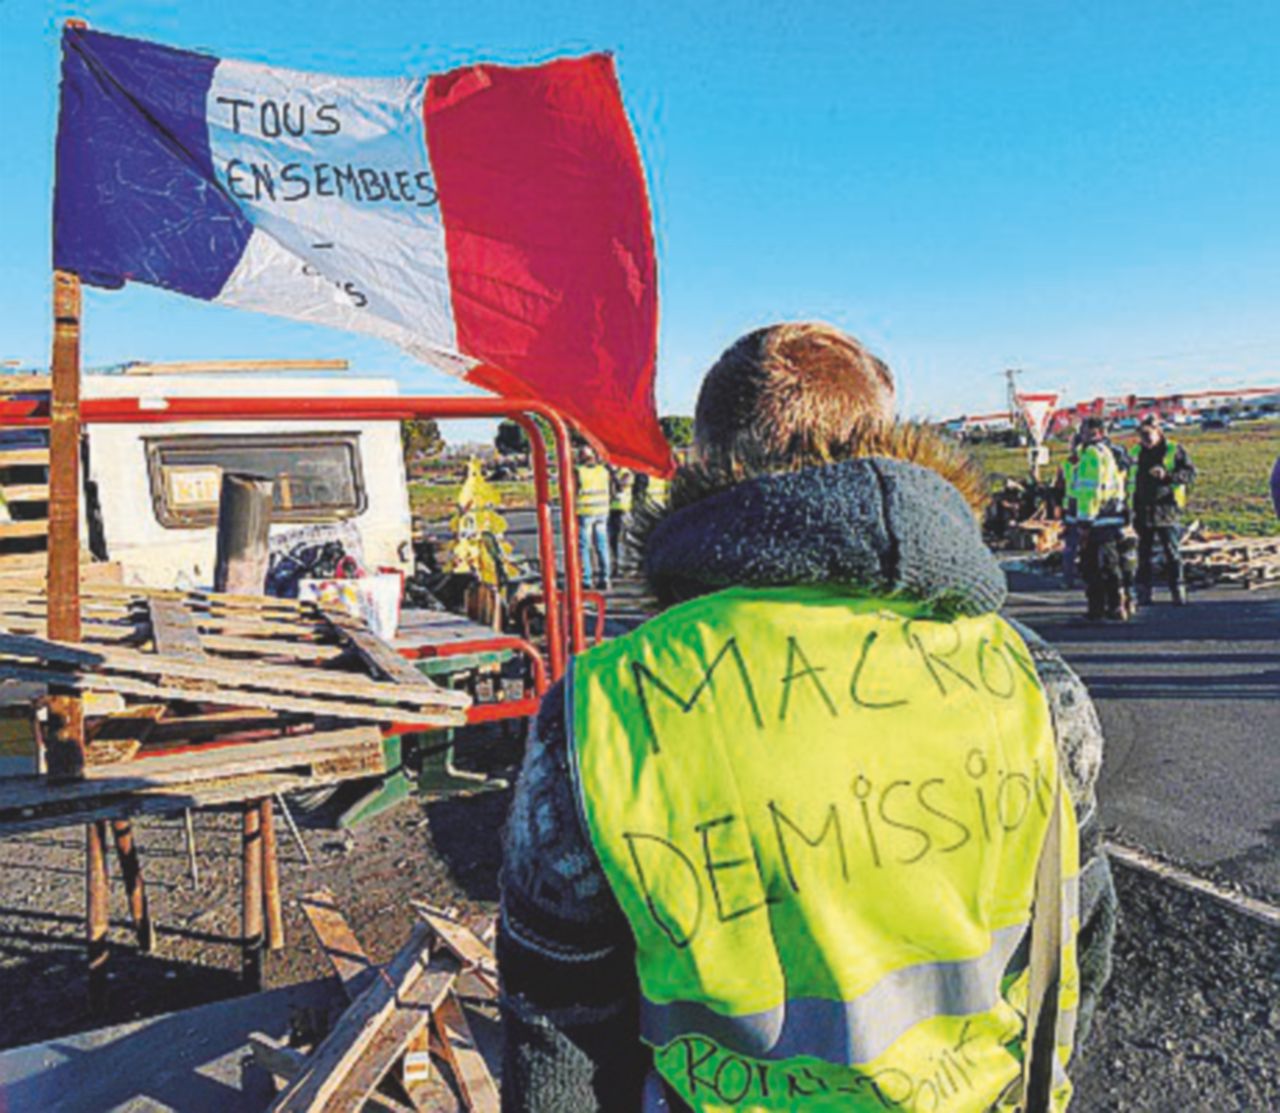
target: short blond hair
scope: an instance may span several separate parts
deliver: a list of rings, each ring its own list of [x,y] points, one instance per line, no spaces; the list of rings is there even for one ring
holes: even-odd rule
[[[754,331],[737,340],[719,358],[704,378],[695,412],[694,444],[704,462],[722,466],[757,458],[830,460],[835,446],[846,443],[854,426],[892,421],[895,386],[890,368],[853,337],[830,325],[815,322],[781,323]]]

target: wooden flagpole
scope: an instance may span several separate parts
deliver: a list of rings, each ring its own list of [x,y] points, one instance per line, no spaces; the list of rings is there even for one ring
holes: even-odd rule
[[[54,330],[51,375],[51,414],[49,438],[49,506],[47,583],[48,637],[61,641],[79,642],[81,635],[80,610],[79,529],[81,284],[77,275],[54,271]],[[82,777],[85,758],[83,704],[78,693],[53,688],[49,699],[50,728],[45,732],[49,775],[61,781]]]

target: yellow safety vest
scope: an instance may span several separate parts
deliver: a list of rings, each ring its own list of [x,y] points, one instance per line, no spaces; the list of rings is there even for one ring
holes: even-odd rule
[[[609,470],[603,465],[577,466],[576,473],[577,482],[576,511],[579,517],[588,517],[607,514],[609,507]]]
[[[669,480],[650,475],[645,495],[647,501],[657,506],[662,507],[666,506],[669,498]]]
[[[1064,480],[1064,504],[1063,508],[1064,520],[1074,522],[1077,516],[1075,478],[1079,463],[1073,462],[1069,457],[1061,464]]]
[[[1110,447],[1105,444],[1089,444],[1081,449],[1069,492],[1075,497],[1078,520],[1100,524],[1118,524],[1124,520],[1125,478]]]
[[[610,504],[610,510],[627,513],[632,510],[633,502],[633,483],[615,485]]]
[[[1133,464],[1128,470],[1126,477],[1127,493],[1131,503],[1135,495],[1138,475],[1138,462],[1143,446],[1139,443],[1132,445],[1129,451]],[[1177,443],[1166,438],[1162,465],[1167,473],[1172,474],[1176,465]],[[1179,509],[1185,509],[1188,497],[1187,485],[1175,482],[1172,486],[1172,492],[1175,504]]]
[[[940,621],[918,604],[857,598],[823,587],[734,589],[691,601],[574,660],[567,694],[575,780],[591,840],[635,936],[643,1037],[665,1081],[696,1110],[982,1110],[1018,1101],[1028,975],[1006,976],[1007,963],[1028,930],[1037,866],[1060,774],[1048,706],[1028,651],[1014,629],[996,615]],[[1065,1074],[1079,990],[1075,951],[1078,844],[1072,808],[1062,791],[1063,950],[1053,1107],[1066,1108],[1071,1088]]]

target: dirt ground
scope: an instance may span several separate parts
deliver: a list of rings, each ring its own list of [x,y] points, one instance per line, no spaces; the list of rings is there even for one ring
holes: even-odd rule
[[[151,956],[136,951],[117,863],[111,858],[110,998],[106,1015],[94,1019],[87,1013],[83,967],[84,829],[70,828],[0,840],[0,1047],[9,1047],[221,999],[246,991],[239,977],[240,834],[238,813],[221,809],[194,814],[200,884],[192,885],[181,818],[142,818],[134,824],[158,940]],[[512,794],[509,790],[435,802],[407,801],[348,834],[331,826],[344,797],[337,798],[314,816],[296,815],[314,863],[308,867],[283,822],[276,821],[287,947],[266,957],[263,982],[267,988],[328,976],[330,971],[298,909],[295,898],[322,886],[335,893],[358,937],[374,960],[385,961],[403,944],[415,920],[410,897],[454,910],[479,931],[496,915],[501,845],[499,835]],[[471,755],[488,770],[516,770],[521,746],[490,727]]]
[[[1115,957],[1116,971],[1085,1054],[1075,1070],[1078,1110],[1266,1110],[1280,1108],[1280,938],[1275,931],[1203,896],[1194,895],[1148,875],[1116,867],[1123,915]],[[282,826],[280,846],[288,947],[266,960],[267,985],[287,985],[329,973],[294,905],[295,897],[319,885],[333,889],[370,954],[384,960],[402,943],[413,920],[410,896],[453,908],[478,929],[496,912],[502,828],[511,795],[509,790],[431,803],[407,802],[348,836],[325,825],[324,813],[307,822],[302,834],[315,860],[309,868]],[[237,942],[239,865],[237,816],[227,811],[196,816],[201,884],[191,885],[180,820],[143,820],[137,828],[160,937],[155,955],[142,956],[133,949],[121,887],[113,883],[110,1023],[185,1007],[241,993]],[[0,841],[0,1047],[44,1040],[92,1026],[85,1009],[81,942],[83,838],[78,828]],[[509,768],[519,760],[519,745],[490,734],[475,751],[477,760],[488,769]]]

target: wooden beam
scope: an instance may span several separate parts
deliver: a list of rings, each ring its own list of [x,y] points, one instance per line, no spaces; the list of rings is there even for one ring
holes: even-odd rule
[[[198,661],[206,660],[207,656],[191,613],[182,604],[175,601],[162,599],[148,599],[147,604],[150,613],[152,632],[156,652],[167,657]]]
[[[498,992],[498,973],[496,960],[491,950],[467,927],[442,911],[421,901],[410,900],[419,915],[431,928],[448,950],[455,955],[463,965],[464,972],[471,974],[495,997]]]
[[[154,948],[155,938],[154,927],[150,914],[143,875],[131,824],[128,819],[115,819],[111,825],[119,863],[140,950],[149,954]]]
[[[466,1108],[473,1113],[499,1113],[501,1104],[498,1090],[485,1061],[477,1047],[468,1022],[455,994],[451,992],[433,1013],[432,1020],[440,1040],[441,1052],[448,1063],[460,1087]]]
[[[334,606],[323,607],[323,614],[341,641],[347,644],[374,674],[390,681],[414,686],[423,679],[423,674],[360,621],[341,608]]]
[[[161,786],[143,790],[112,791],[107,781],[100,796],[49,799],[39,790],[62,787],[50,784],[42,777],[6,778],[26,785],[23,803],[13,806],[14,791],[0,809],[0,835],[6,836],[64,827],[76,823],[110,819],[122,816],[171,815],[187,809],[208,808],[236,804],[249,799],[258,800],[265,796],[324,787],[340,781],[362,778],[386,772],[380,744],[375,751],[359,752],[311,769],[247,775],[184,785]]]
[[[0,540],[21,539],[44,536],[50,533],[51,521],[43,519],[30,519],[0,522]]]
[[[51,376],[47,374],[35,373],[0,374],[0,394],[12,394],[49,392],[51,388]]]
[[[0,468],[46,466],[50,464],[51,457],[50,448],[35,446],[2,445],[0,449]]]
[[[109,920],[108,887],[106,849],[106,822],[97,818],[86,825],[86,851],[85,862],[86,884],[86,940],[89,987],[89,1005],[91,1013],[100,1013],[105,1009],[107,994],[106,968],[109,955],[107,935]]]
[[[269,950],[276,951],[283,949],[285,942],[277,848],[272,798],[267,797],[260,802],[262,845],[262,884],[266,931],[266,945]]]
[[[361,1106],[416,1032],[426,1024],[431,1011],[446,997],[457,975],[459,965],[452,955],[429,956],[430,929],[418,924],[407,944],[340,1018],[331,1032],[308,1058],[306,1070],[271,1104],[272,1113],[320,1113],[343,1113]]]
[[[21,537],[44,537],[49,530],[49,523],[43,518],[29,518],[25,521],[13,522],[0,522],[0,541],[8,541],[17,540]]]
[[[199,694],[200,702],[249,707],[349,720],[412,725],[435,729],[465,725],[465,715],[453,709],[424,711],[369,703],[287,696],[274,691],[264,692],[220,688]],[[143,697],[149,700],[171,699],[191,700],[192,690],[122,675],[92,672],[68,673],[55,668],[32,665],[14,665],[0,661],[0,678],[47,685],[60,685],[84,692],[112,692]]]
[[[242,662],[220,661],[211,658],[198,661],[164,658],[114,646],[82,647],[55,640],[0,633],[0,657],[28,658],[37,662],[67,665],[83,671],[122,672],[196,680],[209,680],[229,689],[253,689],[284,694],[305,693],[310,697],[329,696],[371,700],[392,705],[407,704],[418,707],[465,708],[472,702],[466,694],[434,684],[421,674],[413,684],[380,682],[354,674],[266,663],[250,670]]]
[[[303,896],[299,904],[318,943],[341,982],[349,1000],[354,1000],[366,989],[376,975],[377,968],[367,956],[340,909],[331,891],[321,888]]]
[[[80,641],[80,551],[79,540],[80,424],[79,417],[80,375],[81,291],[79,277],[63,271],[54,272],[54,334],[51,371],[52,389],[49,436],[48,593],[48,627],[51,637],[68,642]],[[45,734],[49,772],[56,780],[80,777],[85,765],[84,710],[78,691],[59,686],[51,690],[49,724]]]
[[[171,375],[271,371],[347,371],[350,363],[344,359],[246,359],[236,360],[185,361],[162,363],[140,362],[127,365],[123,372],[128,375]]]
[[[66,794],[92,795],[94,780],[109,780],[118,791],[131,784],[138,788],[157,787],[168,784],[188,784],[201,779],[210,780],[239,775],[321,764],[329,757],[342,755],[380,739],[380,732],[371,725],[340,730],[207,747],[198,747],[189,752],[138,757],[122,768],[96,769],[81,782],[64,790]],[[0,783],[0,800],[4,799],[5,788]]]
[[[13,484],[4,486],[0,491],[4,502],[10,504],[24,502],[46,502],[49,498],[49,489],[47,484]]]
[[[261,811],[258,801],[247,801],[242,810],[242,978],[255,989],[260,988],[262,972],[263,927],[263,883],[261,824]]]

